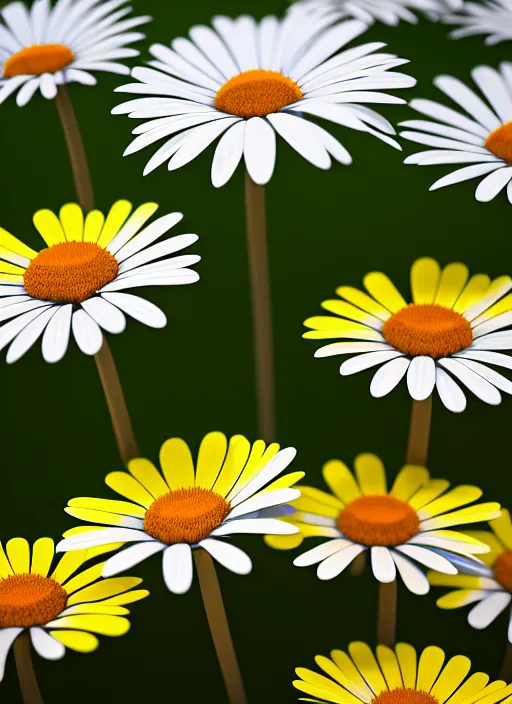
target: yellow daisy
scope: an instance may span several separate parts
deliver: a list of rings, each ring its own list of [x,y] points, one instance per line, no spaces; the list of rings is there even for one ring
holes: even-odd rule
[[[47,660],[58,660],[64,656],[66,648],[85,653],[94,651],[100,644],[95,634],[120,637],[130,629],[129,612],[125,605],[138,601],[150,593],[146,590],[134,589],[143,581],[139,578],[129,577],[110,579],[100,579],[104,563],[97,564],[76,574],[77,570],[88,560],[102,552],[84,550],[64,555],[52,570],[55,550],[53,539],[43,538],[36,541],[31,550],[28,542],[21,538],[14,538],[7,543],[5,551],[0,543],[0,680],[3,679],[7,655],[14,642],[23,631],[29,630],[32,645],[38,654]]]
[[[183,594],[190,588],[193,577],[192,549],[204,549],[221,564],[237,574],[248,574],[252,567],[251,559],[239,548],[219,538],[240,534],[291,534],[299,532],[296,527],[277,519],[290,512],[288,504],[301,494],[291,487],[304,476],[303,472],[291,473],[275,479],[294,459],[296,452],[292,447],[281,450],[277,444],[266,445],[261,439],[252,444],[244,437],[236,434],[228,441],[222,433],[214,432],[205,436],[201,444],[196,467],[186,442],[173,437],[164,443],[160,452],[161,473],[148,459],[139,458],[128,462],[128,472],[113,472],[106,477],[107,485],[130,502],[81,497],[71,500],[65,510],[72,516],[91,523],[112,526],[93,530],[84,526],[73,529],[57,547],[58,551],[76,550],[108,545],[113,542],[135,543],[107,560],[103,569],[103,576],[108,577],[128,569],[157,553],[163,553],[163,572],[166,585],[172,593]]]
[[[470,536],[488,545],[490,551],[482,557],[485,566],[468,565],[459,569],[460,574],[450,576],[431,571],[428,575],[430,583],[437,586],[457,587],[455,591],[451,591],[438,599],[437,604],[441,609],[454,609],[477,603],[468,613],[468,622],[474,629],[484,629],[509,607],[512,597],[512,524],[509,511],[502,509],[502,515],[490,523],[493,532],[471,531]],[[512,618],[509,616],[508,641],[512,644]]]
[[[296,668],[299,679],[292,683],[296,688],[310,697],[300,700],[312,702],[331,702],[337,704],[442,704],[448,701],[452,704],[476,704],[481,701],[487,704],[495,704],[508,698],[512,693],[512,686],[500,681],[489,682],[489,676],[480,672],[470,674],[471,662],[466,656],[458,655],[446,661],[445,653],[438,646],[428,646],[418,655],[414,647],[405,643],[399,643],[392,649],[383,645],[378,645],[374,654],[371,648],[363,642],[351,642],[348,647],[348,653],[341,650],[332,650],[330,658],[319,656],[315,657],[316,664],[327,676],[305,668]]]
[[[411,465],[403,466],[388,492],[385,468],[380,459],[372,454],[362,454],[355,458],[355,477],[343,462],[334,459],[323,466],[323,477],[333,493],[327,493],[316,488],[299,485],[301,497],[291,503],[297,512],[283,519],[299,528],[299,534],[291,536],[267,536],[266,541],[272,548],[283,549],[298,547],[305,537],[318,536],[329,539],[295,559],[294,564],[300,567],[318,564],[317,574],[320,579],[329,580],[339,575],[360,554],[369,550],[375,579],[383,583],[393,582],[398,571],[408,589],[418,595],[429,592],[429,584],[425,575],[412,560],[447,574],[456,574],[461,556],[481,565],[474,555],[487,552],[489,548],[478,540],[448,528],[493,519],[500,515],[499,503],[485,503],[467,506],[481,497],[482,491],[475,486],[461,485],[447,492],[449,481],[430,478],[427,468]]]
[[[512,331],[503,329],[512,325],[512,294],[506,295],[512,288],[512,278],[504,275],[492,281],[486,274],[475,274],[470,279],[468,268],[462,263],[451,263],[442,270],[435,260],[423,257],[414,263],[411,270],[412,303],[408,303],[387,276],[380,272],[369,273],[363,278],[367,293],[348,286],[342,286],[336,291],[340,299],[324,301],[321,306],[335,315],[309,318],[304,325],[313,329],[303,335],[309,339],[353,340],[335,342],[317,350],[315,357],[357,354],[340,365],[340,375],[346,376],[380,365],[371,382],[370,391],[374,397],[383,397],[392,391],[407,374],[407,387],[412,398],[418,401],[428,399],[436,388],[444,405],[453,412],[462,412],[466,406],[466,397],[455,378],[483,401],[496,406],[501,402],[500,390],[512,394],[512,383],[487,365],[493,365],[512,369],[512,358],[495,350],[512,350]]]

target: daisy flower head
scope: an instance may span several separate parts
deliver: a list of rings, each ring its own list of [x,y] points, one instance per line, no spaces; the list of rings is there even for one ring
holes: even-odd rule
[[[332,702],[339,704],[444,704],[449,700],[461,704],[496,704],[506,699],[512,692],[512,686],[500,681],[489,682],[489,676],[480,672],[470,675],[471,663],[467,657],[458,654],[447,661],[444,651],[436,646],[428,646],[419,654],[413,646],[405,643],[398,643],[392,648],[379,644],[374,651],[364,642],[351,642],[348,647],[348,652],[333,649],[329,657],[318,656],[314,659],[323,674],[304,668],[296,668],[296,674],[300,679],[293,682],[294,687],[313,698],[301,699],[312,703]]]
[[[309,120],[310,116],[372,134],[395,148],[401,148],[391,136],[395,131],[389,122],[365,104],[380,103],[400,104],[406,102],[383,91],[413,86],[417,81],[392,69],[408,62],[389,53],[374,53],[385,44],[372,42],[346,49],[346,45],[365,31],[368,25],[358,20],[333,24],[334,15],[316,17],[297,9],[282,20],[270,15],[258,23],[247,14],[233,20],[223,16],[213,17],[212,26],[194,26],[189,33],[189,38],[176,38],[169,47],[157,43],[150,48],[153,58],[147,67],[134,68],[131,75],[139,82],[119,87],[116,91],[147,96],[128,101],[114,108],[113,113],[148,120],[134,128],[135,138],[124,153],[131,154],[165,139],[144,170],[146,175],[166,161],[171,172],[190,162],[220,137],[212,163],[212,183],[217,188],[228,182],[243,156],[253,182],[264,185],[271,179],[276,159],[276,133],[309,162],[321,169],[329,169],[332,158],[343,164],[352,163],[349,153],[328,131]]]
[[[410,102],[410,107],[431,120],[411,120],[402,122],[400,126],[410,128],[401,133],[401,137],[432,148],[407,157],[404,163],[425,166],[447,164],[468,164],[439,179],[430,187],[430,191],[476,178],[482,178],[475,192],[476,199],[481,202],[489,202],[506,187],[508,199],[512,204],[512,62],[502,62],[497,70],[487,66],[477,66],[470,74],[478,89],[474,90],[458,79],[447,75],[438,76],[433,84],[454,102],[456,109],[430,100],[415,99]]]
[[[297,527],[277,519],[291,511],[286,504],[299,496],[301,492],[291,487],[305,475],[300,471],[277,478],[296,456],[294,448],[280,450],[277,444],[266,445],[260,439],[252,445],[241,435],[234,436],[228,441],[222,433],[214,432],[205,436],[201,444],[195,468],[189,448],[183,440],[174,438],[165,441],[160,452],[161,472],[147,459],[134,459],[128,463],[128,472],[113,472],[106,477],[107,485],[129,501],[77,498],[70,501],[66,510],[68,514],[87,522],[109,526],[92,531],[86,525],[73,529],[57,547],[58,551],[70,551],[108,545],[114,542],[134,543],[108,559],[103,569],[103,577],[109,577],[130,568],[157,553],[163,553],[163,575],[168,590],[181,595],[189,590],[193,577],[192,550],[203,549],[222,565],[237,574],[248,574],[253,566],[246,552],[223,539],[239,534],[292,534],[298,532]]]
[[[88,355],[95,355],[102,346],[103,332],[121,333],[126,325],[125,313],[149,327],[160,328],[166,326],[166,317],[158,307],[143,298],[123,292],[134,287],[189,284],[199,280],[198,273],[186,267],[199,262],[198,255],[168,256],[198,241],[195,234],[178,235],[153,244],[182,219],[182,213],[171,213],[146,224],[159,207],[154,203],[146,203],[133,210],[130,202],[122,200],[115,203],[106,216],[98,210],[92,210],[85,216],[80,206],[74,203],[63,205],[58,216],[50,210],[40,210],[34,216],[34,225],[48,246],[37,252],[0,227],[0,321],[5,323],[0,329],[0,351],[10,344],[7,354],[7,363],[16,362],[42,335],[42,353],[46,362],[57,362],[66,354],[71,330],[81,351]]]
[[[30,8],[18,1],[7,4],[0,12],[0,104],[18,90],[16,100],[18,106],[26,106],[38,88],[45,99],[54,99],[59,85],[76,82],[86,85],[95,85],[97,81],[93,73],[99,71],[127,75],[131,70],[119,61],[140,54],[128,45],[145,37],[143,33],[130,31],[152,19],[147,16],[127,18],[133,8],[126,5],[127,0],[58,0],[53,8],[48,0],[34,0]]]
[[[339,287],[336,291],[340,299],[323,301],[322,307],[335,315],[308,318],[304,323],[310,330],[303,335],[309,339],[351,340],[331,343],[317,350],[315,357],[356,354],[341,365],[339,374],[347,376],[379,365],[370,385],[370,394],[378,398],[389,394],[406,375],[410,396],[417,401],[428,399],[436,388],[443,404],[452,412],[462,412],[466,406],[466,398],[456,379],[484,402],[495,406],[501,402],[500,390],[512,394],[512,383],[487,365],[495,365],[512,369],[512,358],[494,350],[512,350],[512,331],[506,330],[512,323],[512,294],[506,295],[512,288],[512,279],[506,275],[491,281],[487,275],[477,274],[470,277],[467,267],[460,263],[451,263],[443,269],[432,258],[420,258],[411,267],[412,302],[408,303],[387,276],[379,271],[366,274],[363,282],[367,293],[348,286]]]
[[[462,25],[451,33],[451,37],[455,39],[482,34],[486,35],[485,44],[491,46],[512,39],[512,0],[494,0],[480,3],[465,2],[457,13],[443,17],[443,21],[448,24]]]
[[[408,589],[415,594],[425,594],[430,590],[427,578],[414,562],[447,574],[456,574],[460,555],[480,565],[474,556],[489,551],[487,545],[449,528],[495,518],[500,515],[499,503],[472,504],[483,495],[478,487],[462,485],[447,491],[450,482],[431,478],[425,468],[408,464],[401,469],[389,491],[383,462],[374,454],[362,454],[355,458],[355,475],[340,460],[332,460],[323,466],[323,476],[332,493],[300,485],[301,496],[291,504],[297,512],[281,519],[300,529],[298,535],[265,537],[267,544],[277,549],[288,549],[299,546],[306,537],[321,537],[329,539],[295,559],[294,564],[299,567],[318,565],[317,574],[320,580],[330,580],[342,573],[358,555],[369,550],[374,577],[381,583],[394,582],[398,572]]]
[[[512,644],[512,614],[509,609],[512,596],[512,525],[509,512],[503,509],[501,516],[490,523],[491,531],[473,531],[468,534],[489,546],[489,552],[481,557],[486,566],[476,566],[471,563],[459,569],[460,574],[447,576],[436,572],[430,572],[428,576],[431,584],[437,586],[454,587],[454,589],[438,599],[437,604],[441,609],[454,609],[474,604],[468,614],[468,622],[474,629],[485,629],[505,610],[509,610],[508,625],[508,641]]]
[[[15,538],[7,542],[5,551],[0,544],[0,680],[3,679],[7,655],[12,645],[21,633],[28,629],[34,650],[42,657],[49,660],[59,660],[64,656],[66,648],[79,652],[86,653],[94,651],[99,645],[97,635],[116,636],[124,635],[130,628],[127,605],[144,598],[150,593],[146,590],[134,589],[143,581],[139,578],[129,577],[101,580],[103,562],[78,572],[87,560],[101,553],[87,550],[64,555],[54,566],[54,541],[49,538],[40,538],[31,547],[25,539]]]

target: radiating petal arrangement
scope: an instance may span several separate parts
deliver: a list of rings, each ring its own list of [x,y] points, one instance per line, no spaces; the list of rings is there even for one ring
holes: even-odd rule
[[[370,25],[376,22],[395,27],[401,20],[415,25],[418,21],[418,11],[432,17],[446,14],[449,11],[459,11],[463,6],[463,0],[299,0],[292,5],[293,10],[301,8],[309,12],[324,15],[333,15],[338,19],[352,18],[360,20]]]
[[[452,30],[451,37],[457,39],[478,35],[485,35],[485,45],[492,46],[512,39],[512,0],[493,0],[478,3],[474,2],[465,2],[458,8],[453,8],[457,12],[447,14],[443,17],[443,21],[449,24],[460,25],[458,29]]]

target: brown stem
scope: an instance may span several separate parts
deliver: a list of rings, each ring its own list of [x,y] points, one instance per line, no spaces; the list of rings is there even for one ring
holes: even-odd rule
[[[504,680],[507,682],[512,682],[512,644],[508,643],[507,644],[505,655],[501,668],[499,675],[499,679]]]
[[[423,466],[427,466],[432,408],[432,395],[424,401],[413,401],[410,424],[406,463],[416,465]]]
[[[80,204],[85,212],[92,210],[94,201],[92,183],[89,168],[83,143],[75,112],[65,85],[59,87],[56,99],[56,103],[60,118],[70,158],[77,196]]]
[[[365,552],[360,553],[351,564],[349,568],[349,572],[351,576],[360,576],[364,570],[366,565],[366,556]]]
[[[379,583],[378,615],[377,632],[377,643],[391,647],[395,646],[396,634],[397,592],[397,583],[395,579],[392,583]]]
[[[275,440],[275,401],[271,304],[265,212],[265,187],[255,184],[246,171],[245,181],[246,219],[252,302],[254,353],[256,369],[256,381],[259,431],[263,439],[270,442]]]
[[[212,557],[203,549],[195,549],[194,558],[207,619],[227,692],[229,704],[246,704],[247,700],[240,670],[229,627],[219,583]]]
[[[101,350],[94,356],[105,396],[118,446],[122,459],[126,463],[132,459],[139,456],[139,452],[118,373],[108,342],[104,336]]]
[[[25,630],[17,638],[14,643],[14,653],[19,683],[24,704],[43,704],[43,700],[36,677],[31,655],[31,648],[29,632]]]

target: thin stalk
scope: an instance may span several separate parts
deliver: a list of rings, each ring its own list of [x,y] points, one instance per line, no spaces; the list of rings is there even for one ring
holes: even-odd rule
[[[272,319],[265,208],[265,192],[264,187],[256,184],[246,171],[245,182],[246,220],[252,305],[254,355],[256,370],[256,381],[258,424],[259,431],[263,439],[268,442],[274,441],[276,432],[274,371]]]
[[[432,407],[432,395],[424,401],[413,401],[410,424],[406,463],[415,465],[424,466],[428,465],[427,464],[430,434]]]
[[[391,647],[395,646],[396,634],[397,591],[397,583],[395,579],[392,583],[379,583],[378,615],[377,632],[377,643]]]
[[[349,568],[349,572],[351,576],[360,576],[363,572],[365,568],[366,564],[366,550],[365,552],[360,553],[351,564]]]
[[[20,688],[24,704],[43,704],[43,699],[39,687],[32,660],[29,632],[25,630],[17,637],[14,643],[14,654]]]
[[[499,679],[503,680],[509,683],[512,682],[512,644],[508,643],[507,644],[505,656],[499,674]]]
[[[203,549],[195,549],[194,558],[207,619],[226,689],[229,704],[247,704],[247,699],[238,662],[231,635],[218,579],[212,557]]]

